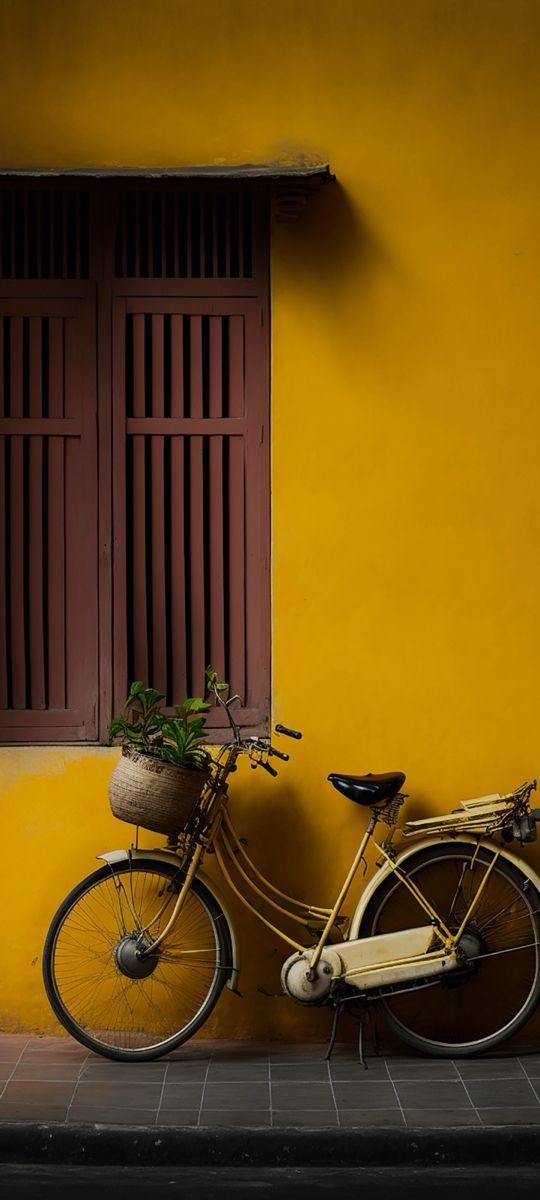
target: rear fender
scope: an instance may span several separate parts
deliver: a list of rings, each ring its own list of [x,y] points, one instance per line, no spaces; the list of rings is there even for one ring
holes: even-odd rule
[[[506,848],[502,849],[498,844],[486,839],[478,839],[467,834],[459,835],[459,840],[451,839],[451,844],[456,846],[465,843],[475,846],[479,845],[489,849],[499,850],[500,856],[517,867],[524,877],[529,879],[540,896],[540,877],[527,861]],[[352,919],[348,936],[348,940],[357,939],[364,914],[371,899],[381,885],[392,872],[390,866],[385,862],[368,883],[360,898],[359,902]],[[448,844],[449,838],[434,837],[425,839],[409,846],[397,855],[396,862],[400,866],[417,853],[429,846],[437,847],[444,843]]]
[[[237,992],[237,986],[240,969],[240,964],[237,941],[233,922],[227,905],[213,879],[208,876],[206,872],[199,870],[197,876],[209,891],[223,912],[228,928],[232,954],[232,969],[227,984],[231,991]],[[142,859],[169,863],[178,869],[179,859],[174,853],[158,849],[140,850],[130,850],[122,849],[103,853],[97,856],[111,866],[129,859]]]

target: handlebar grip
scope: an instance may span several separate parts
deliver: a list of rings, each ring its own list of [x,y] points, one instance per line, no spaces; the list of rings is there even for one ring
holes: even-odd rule
[[[272,776],[277,778],[278,772],[269,763],[261,762],[258,765],[262,767]]]
[[[275,727],[276,732],[298,740],[302,738],[302,734],[301,732],[284,726],[278,723]]]
[[[290,756],[286,753],[279,750],[272,746],[269,746],[269,753],[273,756],[277,757],[283,761],[289,761]]]

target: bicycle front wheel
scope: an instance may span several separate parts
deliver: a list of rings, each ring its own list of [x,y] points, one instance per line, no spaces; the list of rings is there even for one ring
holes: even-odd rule
[[[441,983],[380,999],[379,1006],[384,1018],[397,1035],[416,1049],[432,1055],[451,1057],[467,1056],[490,1050],[520,1030],[536,1007],[540,996],[540,899],[527,878],[509,861],[501,857],[493,868],[463,935],[470,965],[448,974]],[[469,844],[445,843],[419,850],[403,867],[451,931],[458,932],[492,858],[492,851],[481,849],[473,861],[475,846]],[[405,885],[392,875],[378,888],[364,915],[360,936],[389,933],[425,924],[425,914]]]
[[[139,859],[98,869],[76,886],[60,906],[48,931],[43,954],[43,975],[47,995],[56,1016],[69,1033],[90,1049],[109,1058],[124,1060],[150,1060],[164,1055],[191,1037],[207,1021],[231,970],[231,950],[227,924],[221,909],[206,887],[195,878],[174,927],[154,955],[139,959],[134,949],[141,937],[156,938],[170,918],[178,893],[178,870],[171,864]]]

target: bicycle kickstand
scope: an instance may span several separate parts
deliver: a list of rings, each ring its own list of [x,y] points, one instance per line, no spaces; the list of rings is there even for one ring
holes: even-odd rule
[[[337,1033],[339,1020],[341,1013],[341,1005],[338,1000],[334,1005],[334,1011],[331,1032],[327,1052],[324,1059],[328,1062],[334,1049]]]

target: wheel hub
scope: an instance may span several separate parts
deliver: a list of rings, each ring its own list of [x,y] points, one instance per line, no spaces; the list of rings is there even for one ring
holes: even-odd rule
[[[457,987],[466,979],[477,972],[481,964],[481,957],[486,951],[486,946],[477,930],[472,927],[467,927],[458,942],[457,949],[460,961],[456,969],[441,979],[441,986],[447,988]]]
[[[149,945],[137,933],[132,933],[123,937],[117,944],[114,952],[116,964],[122,974],[132,979],[142,979],[150,976],[155,969],[159,960],[159,956],[157,952],[142,956],[141,952]]]

